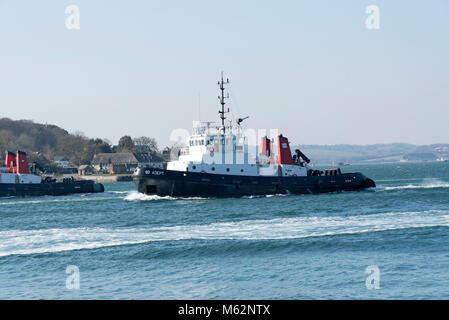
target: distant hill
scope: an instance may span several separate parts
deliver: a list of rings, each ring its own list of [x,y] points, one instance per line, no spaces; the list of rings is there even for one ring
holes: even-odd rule
[[[55,125],[39,124],[29,120],[12,120],[8,118],[0,118],[0,157],[3,163],[4,155],[4,150],[9,150],[14,152],[18,150],[26,151],[28,154],[29,161],[36,161],[44,166],[49,165],[50,161],[56,156],[64,156],[69,158],[71,163],[76,165],[89,163],[95,153],[103,150],[105,142],[99,138],[95,140],[86,138],[80,133],[70,134],[65,130]]]
[[[411,144],[397,143],[391,144],[357,145],[305,145],[293,146],[292,148],[298,148],[316,163],[321,164],[337,163],[341,162],[350,163],[377,162],[391,162],[403,160],[418,161],[436,160],[438,158],[449,158],[449,144],[437,144],[425,146],[418,146]]]
[[[129,136],[124,135],[116,146],[112,146],[106,139],[97,138],[93,139],[85,137],[82,133],[71,133],[55,125],[41,124],[35,123],[30,120],[12,120],[8,118],[0,118],[0,161],[2,166],[4,159],[4,150],[14,151],[21,150],[27,152],[28,156],[29,162],[38,162],[48,172],[52,172],[56,165],[53,161],[56,156],[68,158],[71,165],[76,166],[84,164],[90,164],[95,154],[103,153],[126,152],[136,152],[140,153],[157,152],[158,148],[155,139],[143,136],[134,139]]]
[[[431,144],[433,145],[421,146],[417,147],[416,149],[411,152],[404,155],[404,159],[408,160],[425,161],[431,161],[439,159],[437,158],[449,159],[449,144]]]

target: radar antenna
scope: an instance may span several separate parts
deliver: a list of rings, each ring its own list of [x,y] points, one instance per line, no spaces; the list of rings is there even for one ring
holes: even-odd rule
[[[238,118],[237,123],[240,127],[240,125],[244,120],[245,120],[249,118],[249,116],[247,116],[243,118]]]

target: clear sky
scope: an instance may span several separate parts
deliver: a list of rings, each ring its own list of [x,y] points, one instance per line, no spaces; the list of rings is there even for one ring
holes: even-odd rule
[[[277,128],[297,144],[363,144],[405,142],[418,144],[449,143],[449,0],[414,1],[344,0],[289,1],[237,0],[217,1],[213,0],[105,1],[98,0],[44,1],[0,0],[0,117],[31,120],[58,125],[70,131],[81,131],[90,137],[108,138],[115,144],[122,135],[155,137],[162,146],[169,143],[170,132],[176,128],[190,129],[192,120],[218,120],[217,80],[222,69],[231,80],[230,105],[235,116],[250,116],[245,125],[252,128]],[[380,30],[370,30],[365,27],[367,5],[377,5],[380,10]],[[80,10],[80,30],[66,29],[66,6],[76,4]]]

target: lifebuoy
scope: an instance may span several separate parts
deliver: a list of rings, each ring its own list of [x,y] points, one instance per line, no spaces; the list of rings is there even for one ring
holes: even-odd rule
[[[209,149],[210,153],[214,153],[214,148],[212,147]]]

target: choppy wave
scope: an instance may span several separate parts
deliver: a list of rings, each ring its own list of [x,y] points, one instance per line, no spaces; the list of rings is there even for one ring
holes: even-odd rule
[[[75,228],[28,230],[9,230],[0,232],[0,256],[36,254],[117,246],[139,244],[157,241],[196,240],[274,240],[332,236],[347,234],[355,234],[412,228],[418,228],[442,226],[449,226],[449,210],[430,210],[421,212],[393,212],[343,217],[336,216],[330,217],[306,217],[280,218],[265,220],[247,220],[235,222],[223,222],[200,225],[184,225],[167,227],[149,228]]]

